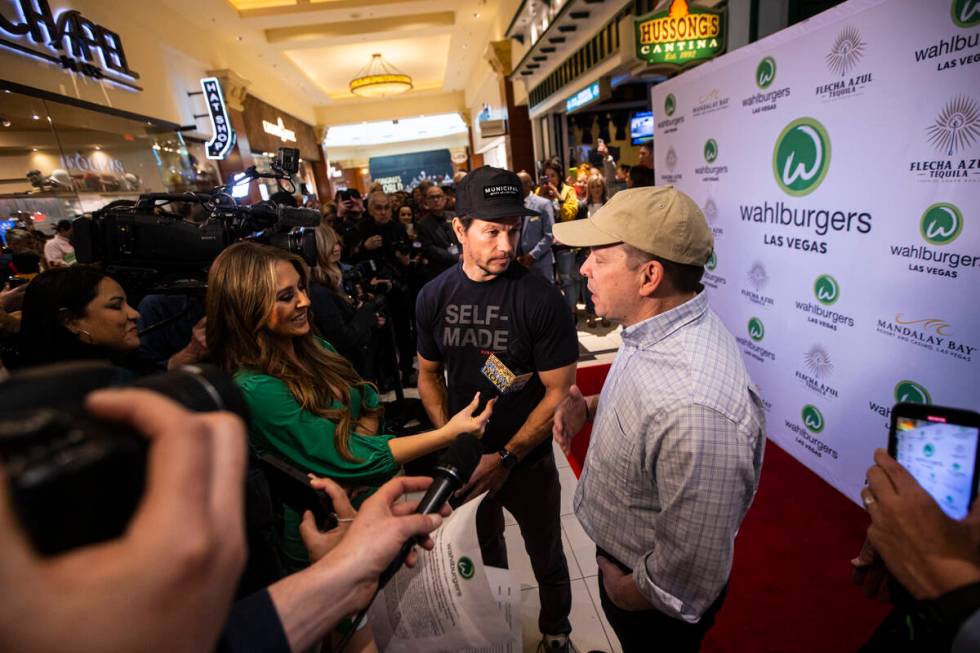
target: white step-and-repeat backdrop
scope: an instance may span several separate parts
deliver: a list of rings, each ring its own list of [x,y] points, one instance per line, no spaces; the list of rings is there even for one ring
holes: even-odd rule
[[[890,408],[898,400],[980,409],[980,0],[853,0],[806,21],[653,87],[656,183],[672,184],[691,195],[702,208],[715,234],[716,248],[704,279],[713,305],[737,339],[750,373],[766,398],[769,437],[856,502],[875,448],[886,446]]]

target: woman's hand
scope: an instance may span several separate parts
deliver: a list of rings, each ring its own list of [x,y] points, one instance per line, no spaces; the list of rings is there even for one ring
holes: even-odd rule
[[[338,519],[338,525],[329,531],[323,532],[318,529],[312,511],[305,511],[299,532],[310,557],[311,562],[315,562],[326,555],[330,551],[337,546],[349,528],[350,524],[357,513],[353,507],[345,490],[335,482],[327,478],[321,478],[309,473],[310,485],[315,489],[324,491],[330,498],[333,504],[334,511]]]
[[[496,398],[488,402],[482,413],[476,416],[475,412],[479,405],[480,393],[477,392],[470,404],[451,418],[447,424],[447,428],[452,432],[454,436],[464,433],[470,433],[477,437],[482,437],[486,425],[490,418]]]

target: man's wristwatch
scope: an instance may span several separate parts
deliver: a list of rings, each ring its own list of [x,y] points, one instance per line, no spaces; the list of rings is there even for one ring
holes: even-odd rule
[[[504,468],[509,470],[513,468],[519,461],[517,457],[512,452],[505,448],[503,448],[497,452],[501,459],[501,463]]]

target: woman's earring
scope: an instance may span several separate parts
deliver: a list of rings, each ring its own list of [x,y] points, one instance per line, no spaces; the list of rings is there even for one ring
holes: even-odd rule
[[[92,337],[90,333],[83,329],[79,329],[79,340],[86,344],[90,345],[94,343],[94,339]],[[82,338],[82,334],[88,337],[88,343]]]

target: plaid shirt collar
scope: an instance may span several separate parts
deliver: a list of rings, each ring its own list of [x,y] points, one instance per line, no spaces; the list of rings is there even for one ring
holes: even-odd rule
[[[623,329],[621,336],[624,344],[637,349],[642,349],[654,346],[659,342],[687,324],[703,316],[708,307],[707,292],[702,288],[695,297],[670,310]]]

